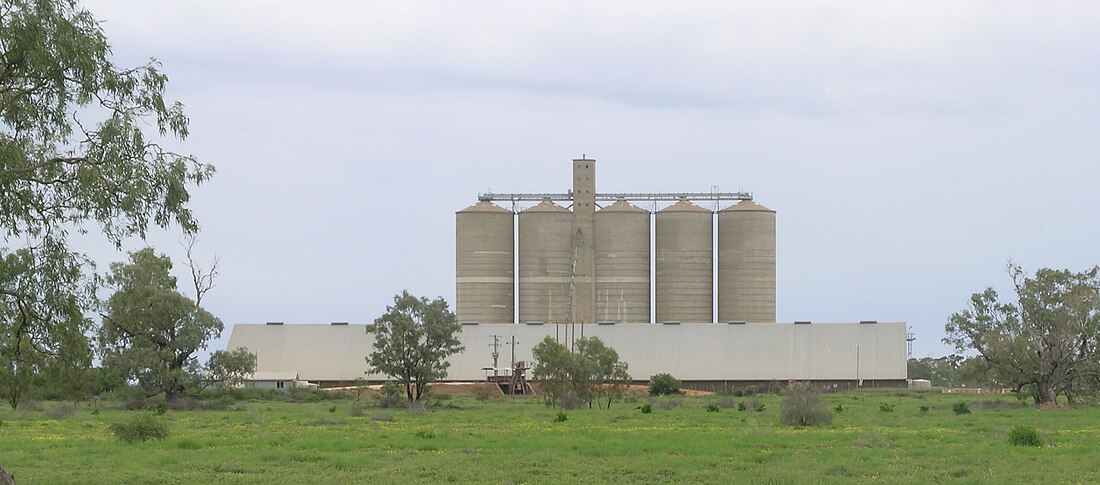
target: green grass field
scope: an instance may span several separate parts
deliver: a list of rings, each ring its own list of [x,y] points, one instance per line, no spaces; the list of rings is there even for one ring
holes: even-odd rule
[[[833,425],[817,428],[791,428],[778,425],[779,396],[757,396],[767,406],[763,412],[737,411],[736,403],[749,398],[715,396],[654,399],[640,395],[607,409],[566,411],[568,420],[555,422],[558,411],[545,408],[538,397],[481,401],[465,397],[440,401],[438,407],[425,414],[367,407],[360,417],[350,413],[354,401],[326,401],[314,403],[241,402],[224,411],[171,411],[160,417],[170,425],[168,439],[128,444],[116,440],[107,427],[143,411],[81,408],[67,416],[53,409],[60,403],[42,403],[42,410],[0,410],[0,463],[14,473],[18,483],[712,483],[846,483],[855,482],[1100,483],[1100,407],[1040,411],[1009,396],[958,396],[899,390],[826,395],[830,410],[841,404],[845,411],[833,413]],[[1037,427],[1047,445],[1039,447],[1012,446],[1007,433],[1018,424]],[[969,401],[973,414],[955,415],[950,407],[959,400]],[[645,415],[635,408],[652,401],[653,412]],[[719,413],[704,409],[725,399]],[[882,412],[882,403],[894,406],[892,412]]]

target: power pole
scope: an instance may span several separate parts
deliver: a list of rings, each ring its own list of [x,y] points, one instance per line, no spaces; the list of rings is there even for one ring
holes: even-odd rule
[[[489,345],[493,350],[492,352],[494,377],[496,377],[498,373],[498,360],[499,354],[498,350],[500,345],[499,340],[500,335],[492,335],[493,343]]]

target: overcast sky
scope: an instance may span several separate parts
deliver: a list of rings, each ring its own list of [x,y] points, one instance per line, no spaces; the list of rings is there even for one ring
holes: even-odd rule
[[[970,294],[990,285],[1009,294],[1005,262],[1081,270],[1097,263],[1100,177],[1100,2],[567,2],[167,1],[93,0],[84,4],[101,21],[120,65],[131,66],[156,56],[170,77],[169,95],[185,104],[192,133],[180,149],[218,167],[215,179],[193,191],[193,207],[203,227],[197,251],[203,258],[220,257],[223,272],[205,305],[229,325],[233,323],[373,321],[400,290],[454,299],[454,212],[474,203],[479,192],[563,192],[571,186],[570,160],[584,154],[596,160],[598,192],[742,190],[777,212],[777,314],[779,321],[906,321],[914,328],[914,357],[949,353],[940,341],[948,315],[964,308]],[[149,242],[175,258],[183,256],[177,230],[152,234]],[[87,243],[86,249],[103,266],[126,257],[104,244]],[[212,348],[224,348],[229,328]]]

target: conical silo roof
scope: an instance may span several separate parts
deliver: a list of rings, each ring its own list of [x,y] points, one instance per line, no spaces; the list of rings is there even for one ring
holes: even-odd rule
[[[457,213],[509,213],[512,212],[488,201],[480,201],[471,206],[456,212]]]
[[[721,210],[720,212],[746,211],[757,212],[770,212],[774,213],[775,211],[770,209],[751,200],[743,200],[738,203]]]
[[[612,204],[599,210],[598,212],[618,212],[641,213],[648,213],[648,211],[638,207],[622,199],[618,199]]]
[[[682,199],[674,204],[658,211],[662,213],[673,212],[704,212],[708,213],[712,211],[703,208],[685,199]]]
[[[520,212],[522,213],[554,212],[569,212],[568,210],[556,204],[548,199],[544,199],[542,202],[525,210]]]

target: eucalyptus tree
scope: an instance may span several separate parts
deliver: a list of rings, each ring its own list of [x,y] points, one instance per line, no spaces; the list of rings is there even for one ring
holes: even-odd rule
[[[952,315],[945,329],[948,336],[943,341],[962,351],[971,349],[978,352],[990,377],[1019,391],[1029,393],[1037,404],[1057,403],[1058,396],[1062,395],[1072,402],[1078,394],[1095,386],[1100,376],[1100,266],[1076,273],[1066,270],[1040,269],[1029,278],[1019,266],[1010,264],[1008,268],[1016,295],[1016,302],[1001,303],[996,291],[991,288],[972,295],[968,308]]]
[[[137,67],[117,67],[112,59],[111,48],[97,20],[73,0],[6,0],[0,4],[0,260],[4,260],[0,288],[0,371],[16,376],[32,372],[73,348],[70,337],[88,333],[91,321],[79,316],[94,306],[96,277],[89,259],[69,246],[69,231],[97,231],[118,247],[125,237],[143,237],[150,226],[178,225],[186,233],[194,233],[199,227],[188,206],[190,188],[212,177],[213,167],[163,147],[166,141],[187,138],[189,125],[181,104],[164,97],[168,79],[155,59]]]
[[[193,300],[179,292],[176,278],[171,274],[172,262],[167,256],[156,254],[152,247],[131,253],[129,263],[113,263],[106,283],[115,290],[106,303],[98,335],[98,344],[104,366],[137,383],[147,398],[164,392],[166,400],[170,402],[199,384],[200,370],[196,355],[199,350],[205,349],[210,340],[218,337],[223,329],[223,322],[199,306],[204,292],[199,292]]]
[[[426,297],[416,297],[404,291],[394,297],[394,304],[387,307],[387,311],[367,327],[366,331],[374,336],[375,341],[372,351],[366,358],[371,371],[389,376],[405,387],[407,399],[411,402],[420,400],[429,383],[445,378],[450,364],[447,360],[450,356],[465,349],[456,336],[461,329],[443,297],[429,301]]]

